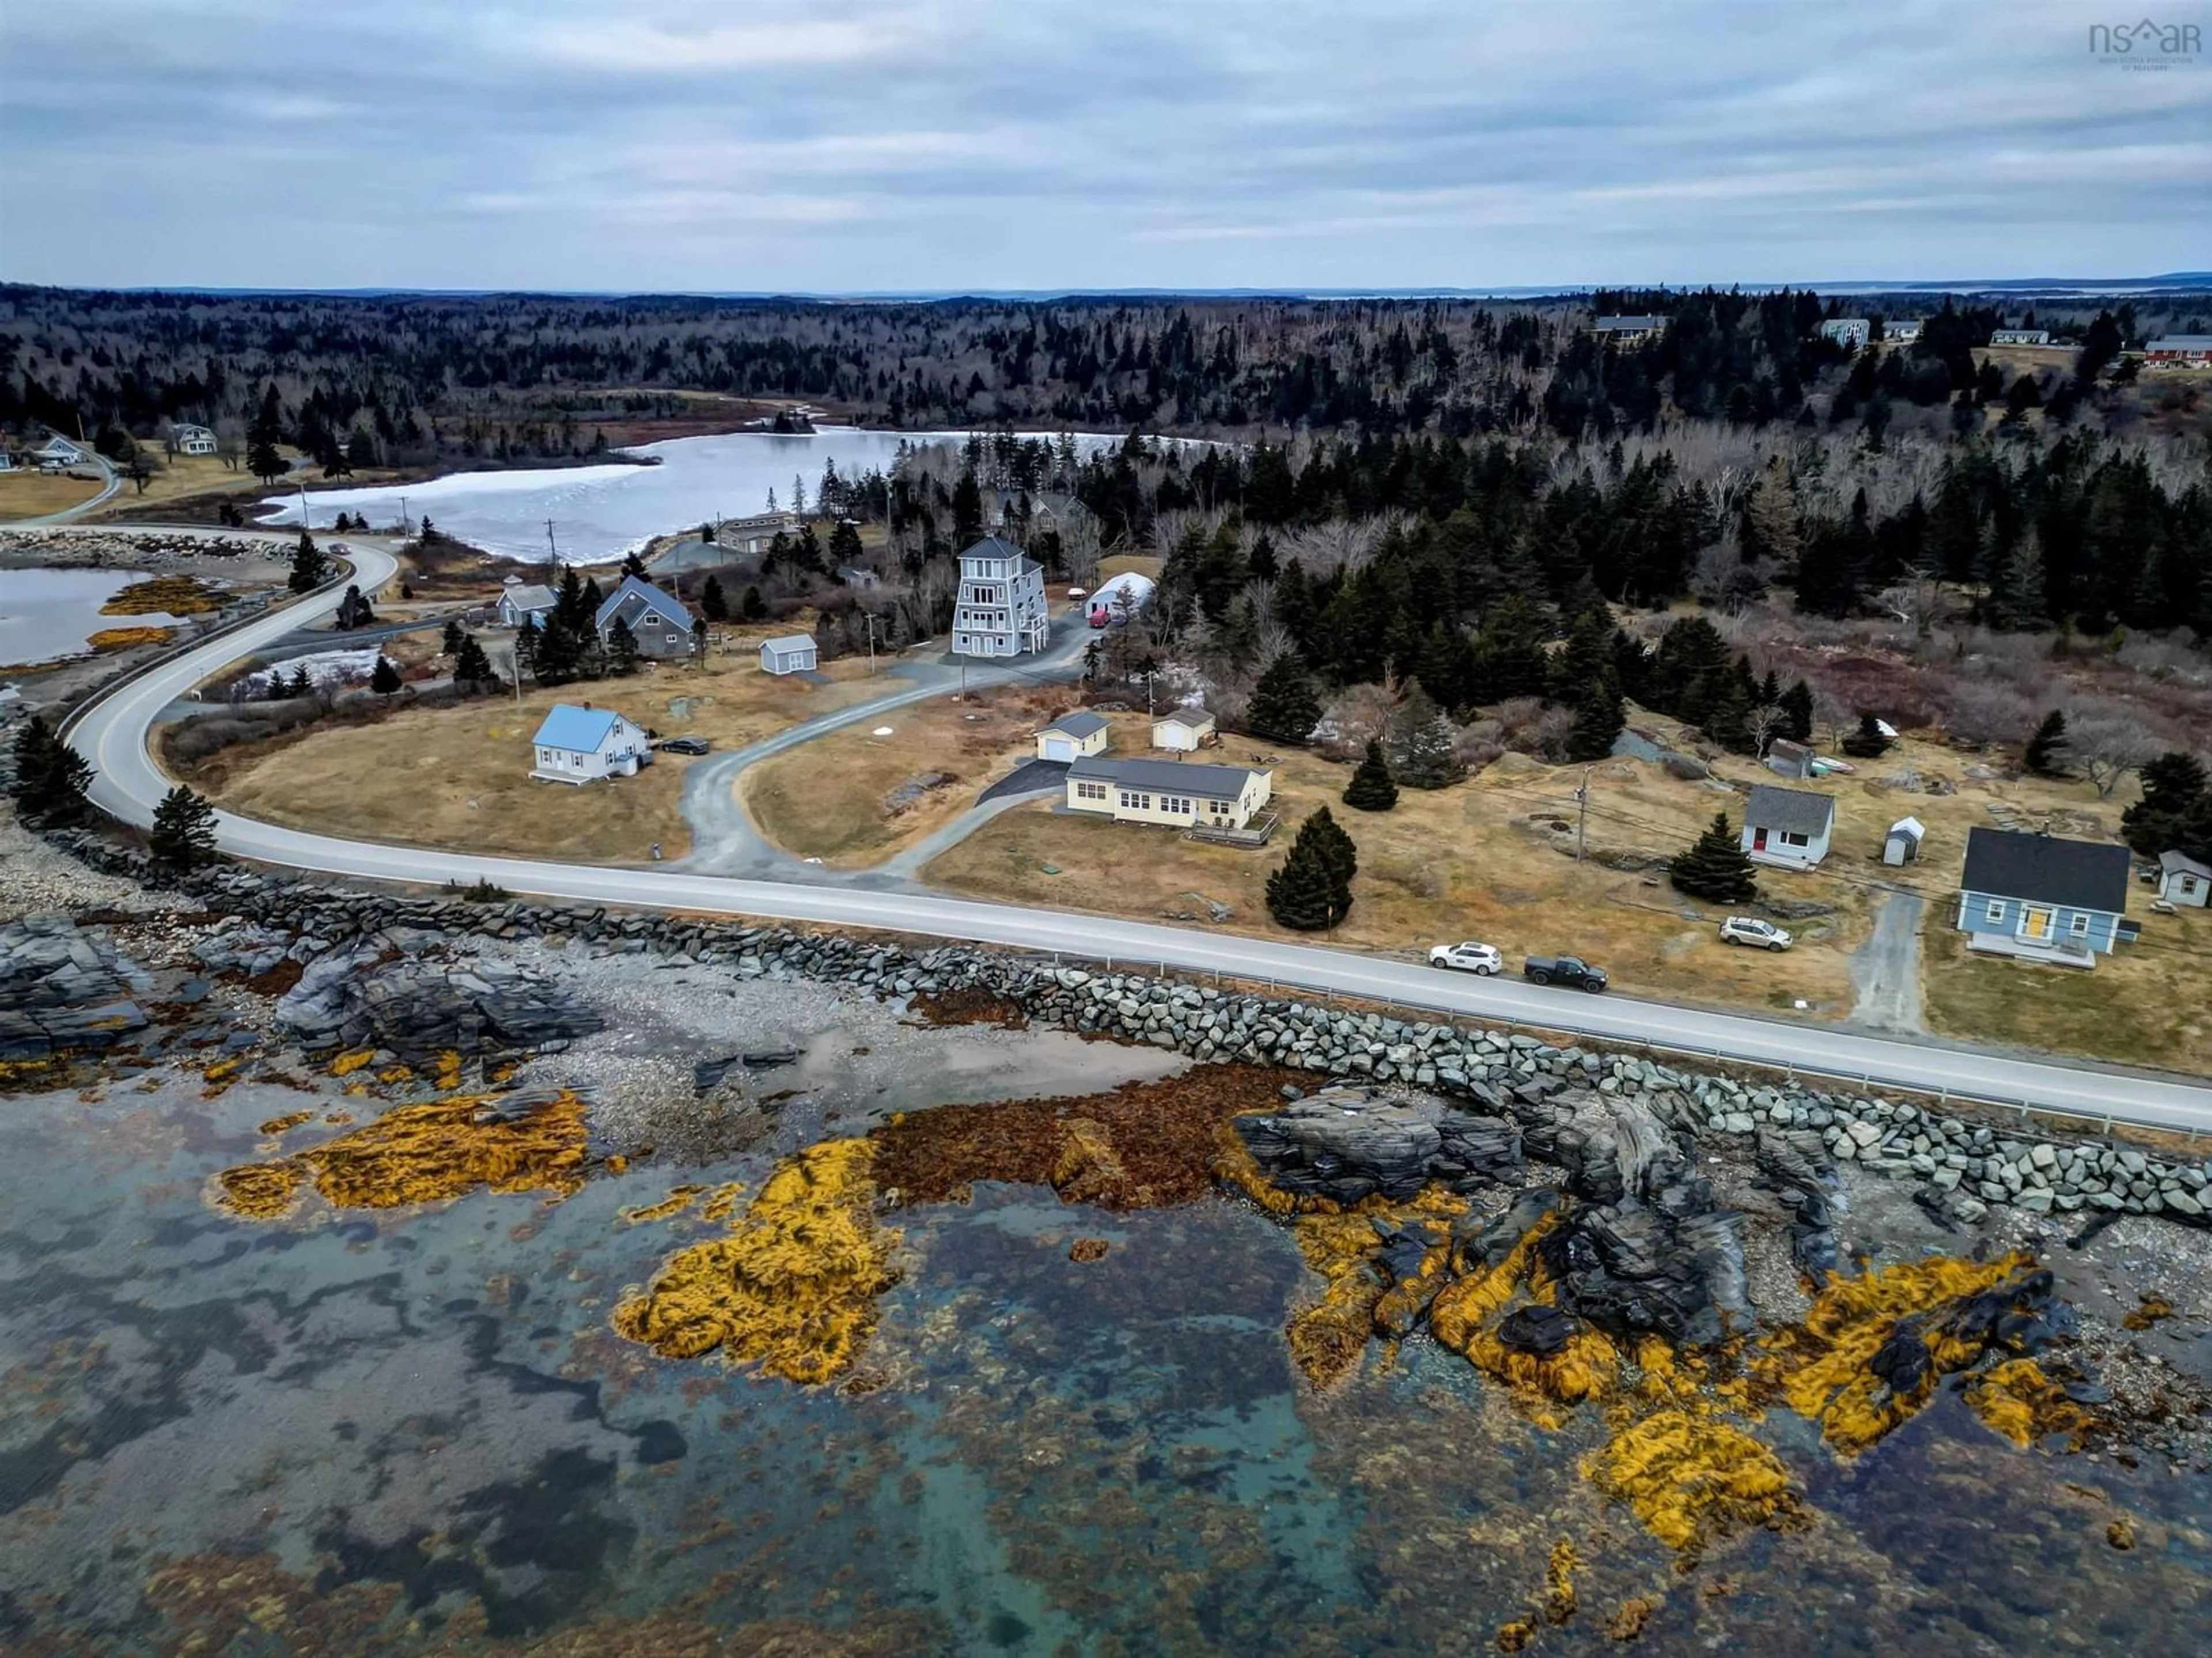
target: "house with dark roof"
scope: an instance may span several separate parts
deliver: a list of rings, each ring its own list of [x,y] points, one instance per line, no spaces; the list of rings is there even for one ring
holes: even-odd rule
[[[1975,950],[2094,969],[2097,955],[2136,938],[2140,926],[2124,917],[2132,860],[2127,847],[1978,827],[1970,830],[1956,924]]]
[[[960,577],[952,624],[952,652],[962,656],[1015,656],[1043,650],[1048,640],[1049,626],[1042,568],[1012,544],[993,535],[973,544],[960,554]]]
[[[506,577],[495,611],[500,626],[520,629],[526,618],[537,618],[542,625],[556,609],[558,599],[552,588],[544,585],[524,583],[518,576]]]
[[[1657,337],[1665,331],[1668,319],[1657,315],[1602,315],[1595,318],[1592,331],[1601,339],[1624,344],[1641,343]]]
[[[1066,803],[1069,810],[1110,816],[1114,820],[1186,828],[1202,826],[1244,829],[1272,796],[1272,772],[1262,769],[1148,759],[1115,760],[1093,757],[1077,760],[1067,771]]]
[[[1078,710],[1054,720],[1036,732],[1036,758],[1045,761],[1067,762],[1103,754],[1108,745],[1109,725],[1103,715],[1086,710]]]
[[[557,702],[549,712],[532,738],[535,762],[530,775],[535,779],[580,785],[615,776],[633,775],[653,759],[650,741],[645,732],[614,710]]]
[[[1744,811],[1739,846],[1754,862],[1803,871],[1815,866],[1828,854],[1836,811],[1833,797],[1815,792],[1756,785],[1752,787]]]
[[[606,647],[610,632],[617,619],[626,624],[635,641],[640,656],[658,659],[689,657],[693,647],[693,616],[677,596],[641,578],[628,575],[602,603],[595,616],[595,628],[603,647]]]

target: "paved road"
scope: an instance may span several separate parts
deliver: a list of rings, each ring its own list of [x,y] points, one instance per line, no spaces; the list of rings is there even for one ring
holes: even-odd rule
[[[2111,1070],[2027,1060],[1965,1047],[1898,1040],[1443,973],[1407,963],[1162,926],[921,895],[722,878],[672,867],[622,869],[437,853],[324,837],[218,813],[217,841],[227,852],[275,865],[399,884],[488,879],[518,894],[595,903],[655,905],[979,942],[1149,969],[1209,972],[1471,1017],[1504,1018],[1581,1034],[1824,1071],[1880,1084],[1947,1091],[2160,1126],[2212,1131],[2212,1087]],[[146,751],[148,726],[160,709],[192,683],[301,624],[301,607],[289,607],[145,675],[94,704],[67,732],[98,770],[92,793],[102,808],[142,826],[168,784]],[[355,554],[365,589],[390,574],[390,556],[362,546]],[[335,597],[306,603],[327,609]]]

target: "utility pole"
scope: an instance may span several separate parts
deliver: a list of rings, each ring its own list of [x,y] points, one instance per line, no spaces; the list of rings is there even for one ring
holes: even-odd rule
[[[554,521],[550,518],[545,521],[549,549],[549,585],[557,585],[559,579],[559,568],[557,549],[555,538]]]
[[[301,502],[301,525],[303,533],[309,528],[309,522],[307,498],[303,478],[297,485]]]
[[[1578,804],[1576,859],[1578,862],[1583,860],[1584,854],[1589,781],[1593,768],[1586,767],[1583,774],[1582,784],[1574,793]]]
[[[407,509],[405,495],[402,493],[398,498],[401,509],[399,525],[399,534],[403,540],[410,534],[410,520]]]
[[[863,610],[863,614],[867,631],[870,664],[869,672],[872,677],[876,673],[876,644],[874,630],[877,620],[873,613]]]

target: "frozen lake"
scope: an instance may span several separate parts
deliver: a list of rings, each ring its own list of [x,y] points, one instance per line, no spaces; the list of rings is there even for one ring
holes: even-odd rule
[[[0,666],[51,661],[83,653],[93,633],[109,628],[176,625],[177,618],[162,614],[103,617],[100,607],[126,585],[148,579],[146,572],[100,569],[0,569]]]
[[[791,506],[794,477],[803,482],[810,503],[830,462],[845,477],[890,471],[904,446],[965,440],[965,433],[908,433],[827,428],[808,436],[750,433],[668,440],[626,452],[659,458],[658,465],[599,464],[552,469],[465,472],[402,487],[308,489],[306,504],[312,527],[328,527],[339,512],[364,513],[374,525],[396,523],[404,510],[413,519],[428,515],[440,530],[489,551],[520,560],[543,560],[548,552],[547,522],[562,559],[580,564],[613,562],[653,537],[715,519],[741,517],[765,511],[770,489],[780,506]],[[266,498],[259,522],[274,526],[301,521],[297,492]],[[1120,439],[1079,434],[1075,440],[1085,454]]]

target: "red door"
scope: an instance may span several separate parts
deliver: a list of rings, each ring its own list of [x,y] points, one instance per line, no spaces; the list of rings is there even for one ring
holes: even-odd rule
[[[1766,848],[1768,835],[1766,829],[1763,827],[1754,828],[1753,847],[1753,851],[1762,851]]]

